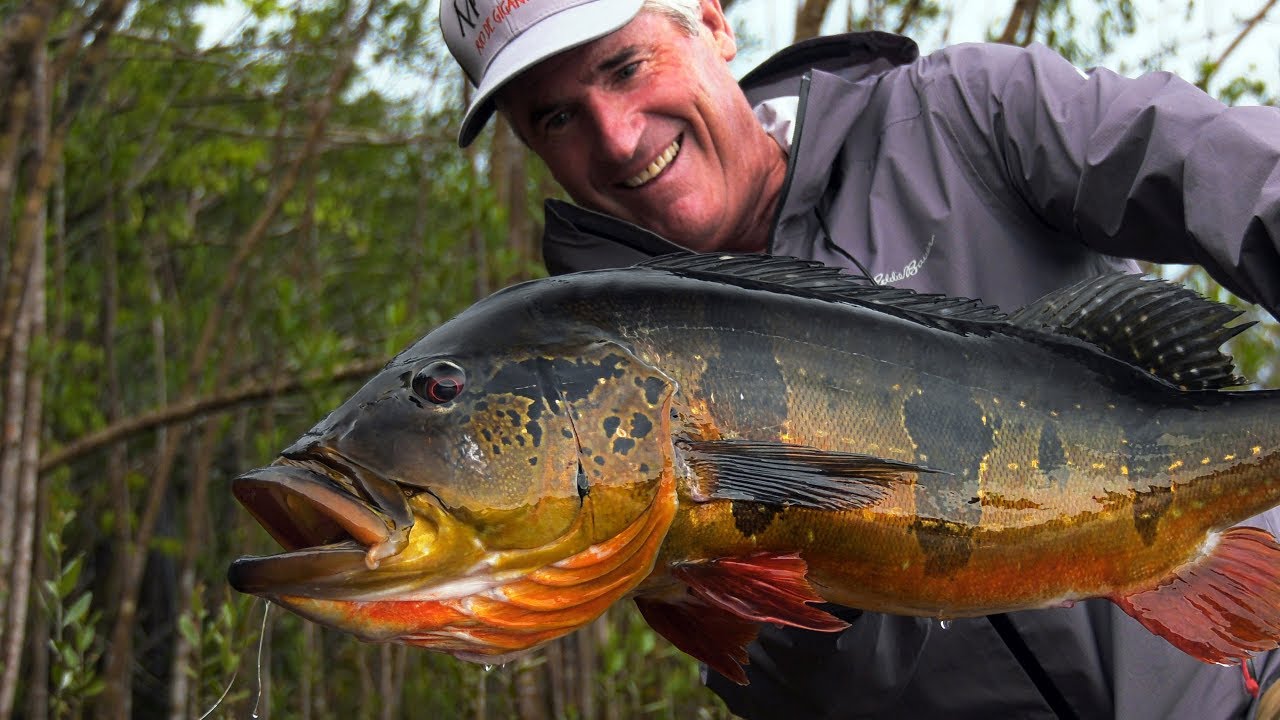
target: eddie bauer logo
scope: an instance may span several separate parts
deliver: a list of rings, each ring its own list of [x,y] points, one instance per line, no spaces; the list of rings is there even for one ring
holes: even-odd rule
[[[923,266],[927,259],[935,242],[936,235],[931,235],[930,239],[921,256],[917,259],[910,261],[900,272],[884,273],[877,273],[873,279],[878,284],[890,284],[903,281],[917,274]]]
[[[482,18],[476,0],[461,0],[461,8],[458,0],[453,0],[452,6],[458,22],[460,36],[466,38],[468,29],[477,31],[474,41],[476,51],[482,53],[488,41],[496,30],[496,26],[504,22],[511,13],[525,5],[529,0],[505,0],[497,3],[489,15]]]

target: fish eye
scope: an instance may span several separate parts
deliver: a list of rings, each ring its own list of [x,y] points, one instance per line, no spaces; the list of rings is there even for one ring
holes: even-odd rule
[[[465,384],[465,372],[458,366],[448,361],[436,361],[421,369],[414,375],[411,385],[413,391],[418,397],[437,405],[448,403],[454,399],[463,391]]]

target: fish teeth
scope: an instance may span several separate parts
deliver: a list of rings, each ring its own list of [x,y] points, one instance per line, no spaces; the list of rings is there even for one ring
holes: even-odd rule
[[[680,142],[677,138],[652,162],[640,173],[624,181],[624,185],[629,188],[637,188],[654,178],[676,157],[680,148]]]

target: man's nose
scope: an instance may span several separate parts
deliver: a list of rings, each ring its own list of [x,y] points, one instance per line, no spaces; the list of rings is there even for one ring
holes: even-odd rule
[[[595,100],[592,104],[591,111],[599,144],[599,150],[604,160],[620,164],[628,162],[633,159],[643,131],[643,115],[633,111],[629,104],[608,98]]]

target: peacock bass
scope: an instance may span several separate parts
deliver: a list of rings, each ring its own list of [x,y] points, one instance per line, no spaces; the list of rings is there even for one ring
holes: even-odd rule
[[[1058,292],[1009,315],[974,301],[871,285],[815,263],[762,256],[676,255],[631,268],[588,272],[519,284],[481,301],[400,353],[365,386],[266,466],[236,478],[232,492],[286,552],[237,560],[228,571],[232,586],[367,640],[404,642],[484,663],[499,663],[582,627],[622,598],[633,597],[653,629],[730,678],[745,683],[746,647],[762,622],[833,632],[847,625],[815,604],[823,601],[878,612],[950,618],[1063,605],[1083,598],[1108,597],[1153,632],[1202,661],[1233,664],[1280,641],[1280,546],[1266,530],[1234,525],[1280,502],[1280,392],[1226,390],[1241,383],[1220,344],[1246,327],[1225,325],[1239,313],[1174,284],[1122,275],[1102,276]]]

